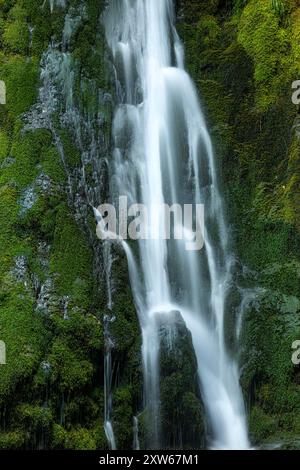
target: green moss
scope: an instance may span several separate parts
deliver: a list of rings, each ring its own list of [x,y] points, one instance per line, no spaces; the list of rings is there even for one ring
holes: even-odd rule
[[[221,38],[221,29],[215,17],[207,15],[203,15],[200,20],[197,26],[197,41],[205,48],[213,48],[219,45],[219,42]]]
[[[77,166],[80,165],[81,161],[81,156],[79,150],[73,142],[71,137],[67,131],[63,130],[60,131],[60,136],[63,146],[64,152],[64,156],[67,166],[72,168]]]
[[[251,439],[254,445],[260,444],[269,437],[275,433],[278,426],[278,422],[277,422],[276,418],[267,415],[258,407],[254,407],[251,411],[249,422],[249,424],[251,435]]]
[[[300,197],[299,199],[300,194],[299,190],[300,176],[299,167],[300,169],[300,151],[299,138],[295,134],[290,145],[289,153],[288,172],[287,179],[286,183],[283,188],[284,190],[283,196],[284,200],[283,204],[285,208],[283,210],[285,219],[294,224],[297,228],[300,234]],[[297,125],[297,118],[294,125]]]
[[[52,349],[48,359],[52,369],[51,377],[50,378],[51,382],[56,384],[62,391],[66,390],[73,391],[81,388],[90,383],[92,377],[93,369],[92,364],[86,360],[82,358],[82,353],[77,350],[75,351],[69,348],[61,339],[57,339],[53,343]]]
[[[7,93],[7,103],[5,108],[11,119],[15,119],[30,108],[30,106],[34,104],[37,96],[38,74],[38,60],[35,58],[27,59],[18,55],[5,57],[0,55],[0,71],[1,79],[5,81]]]
[[[7,155],[9,147],[9,139],[6,133],[2,131],[0,131],[0,162],[2,163],[5,158]]]
[[[92,255],[85,236],[67,203],[65,168],[54,144],[51,132],[41,129],[24,132],[23,115],[35,104],[38,92],[41,54],[48,46],[51,40],[60,41],[65,19],[61,9],[56,7],[51,15],[48,1],[41,3],[30,0],[0,2],[0,40],[4,54],[0,53],[0,76],[7,86],[7,106],[0,106],[0,245],[0,338],[7,343],[7,365],[0,368],[0,412],[5,414],[7,432],[0,434],[0,448],[35,448],[40,446],[65,449],[88,449],[105,448],[107,444],[102,425],[103,417],[103,374],[101,368],[103,347],[102,312],[98,311],[99,298],[92,275],[93,270]],[[104,40],[99,36],[92,58],[86,56],[86,65],[75,72],[82,75],[82,83],[86,83],[85,92],[77,104],[83,113],[87,108],[91,115],[95,114],[95,98],[98,92],[96,86],[107,74],[97,74],[103,68]],[[68,171],[72,174],[74,167],[81,165],[81,156],[74,142],[74,136],[63,129],[57,115],[52,118],[63,143]],[[88,1],[86,7],[96,15],[87,19],[85,28],[90,44],[97,24],[102,2]],[[24,197],[30,188],[36,196],[32,207],[24,208]],[[36,309],[38,300],[46,303],[45,308]],[[72,0],[68,4],[77,8],[81,2]],[[21,261],[25,263],[16,270],[15,265]],[[48,186],[39,185],[41,177]],[[31,30],[31,42],[29,38],[29,26]]]
[[[83,316],[81,312],[74,309],[76,311],[70,311],[67,322],[60,314],[54,316],[53,320],[56,331],[60,336],[66,338],[70,346],[79,350],[87,352],[93,350],[100,350],[103,346],[103,331],[101,323],[94,315],[90,314]],[[81,305],[81,297],[79,297],[78,305]]]
[[[294,367],[291,360],[291,345],[300,332],[300,326],[297,320],[299,313],[300,304],[298,298],[283,296],[277,292],[272,292],[265,290],[258,295],[246,314],[243,342],[245,348],[243,354],[244,367],[242,377],[242,383],[244,388],[250,395],[253,406],[250,416],[250,429],[255,443],[261,442],[272,437],[275,441],[277,433],[277,440],[286,431],[297,433],[297,423],[290,419],[291,413],[300,411],[299,386],[294,377]]]
[[[52,431],[51,442],[52,440],[52,448],[55,449],[63,449],[65,446],[65,444],[67,436],[67,432],[61,425],[55,424],[54,425]]]
[[[5,301],[1,303],[1,315],[0,336],[6,345],[7,361],[7,365],[0,368],[0,402],[7,400],[22,383],[30,378],[34,371],[37,369],[42,356],[44,344],[46,336],[41,319],[33,312],[33,301],[28,294],[24,291],[24,287],[20,284],[19,286],[11,286],[11,294],[6,290],[6,296]]]
[[[48,408],[26,404],[21,404],[17,406],[15,411],[16,417],[16,424],[21,424],[24,428],[26,430],[30,429],[31,430],[45,429],[50,427],[53,419],[53,417],[50,409]]]
[[[17,19],[16,21],[11,22],[6,25],[4,30],[3,37],[3,42],[5,47],[10,51],[16,53],[26,53],[29,47],[29,27],[27,23],[21,19]]]
[[[3,450],[16,450],[22,448],[26,441],[26,436],[25,432],[17,431],[11,431],[13,432],[1,433],[0,434],[0,449]]]
[[[63,185],[66,181],[66,177],[63,166],[61,162],[60,156],[56,148],[51,145],[45,149],[42,153],[41,158],[41,164],[44,172],[54,181],[59,184]]]
[[[132,443],[133,439],[132,433],[133,419],[132,398],[132,394],[131,389],[127,387],[123,387],[116,390],[113,396],[113,410],[114,430],[116,434],[118,444],[118,448],[122,449],[126,449],[131,448]]]
[[[264,110],[276,101],[279,91],[285,82],[291,79],[290,70],[293,65],[293,59],[290,54],[290,40],[291,30],[280,25],[280,20],[279,9],[281,12],[281,2],[271,2],[268,0],[262,0],[259,4],[254,0],[249,2],[243,11],[240,19],[238,39],[254,62],[255,69],[254,76],[257,88],[256,97],[258,109]]]
[[[67,433],[65,441],[65,448],[72,450],[82,450],[80,451],[89,450],[97,450],[97,445],[95,439],[93,435],[90,431],[83,428],[78,428],[80,429],[75,429]]]
[[[208,13],[205,4],[200,10],[194,2],[181,0],[180,5],[181,18],[179,29],[186,45],[187,65],[197,84],[215,147],[223,194],[227,202],[229,220],[232,225],[235,244],[234,249],[244,269],[237,281],[256,295],[244,315],[244,332],[241,342],[242,385],[250,411],[250,431],[254,445],[281,443],[285,449],[297,447],[298,425],[292,418],[292,410],[299,410],[299,383],[296,370],[291,361],[291,344],[299,335],[299,190],[299,140],[291,129],[297,130],[296,108],[291,104],[291,83],[298,78],[300,58],[299,43],[299,9],[296,1],[281,2],[245,0],[224,3],[215,11]],[[205,32],[205,24],[210,25]]]
[[[58,425],[54,425],[52,433],[52,445],[54,449],[81,450],[81,451],[88,450],[96,450],[105,446],[105,442],[103,439],[103,432],[99,428],[89,429],[78,427],[70,431],[65,430],[62,426]]]
[[[56,286],[57,292],[63,295],[78,295],[78,289],[81,295],[81,301],[84,307],[89,303],[89,291],[91,284],[91,262],[92,256],[84,237],[70,213],[66,205],[62,205],[59,209],[56,218],[56,225],[53,248],[51,259],[51,268],[56,277]]]
[[[5,169],[0,177],[0,184],[7,183],[5,182],[14,183],[20,189],[27,188],[36,176],[37,176],[39,171],[37,165],[39,161],[41,149],[43,146],[43,138],[42,134],[34,132],[28,133],[23,136],[19,134],[15,138],[10,151],[10,155],[15,161]]]

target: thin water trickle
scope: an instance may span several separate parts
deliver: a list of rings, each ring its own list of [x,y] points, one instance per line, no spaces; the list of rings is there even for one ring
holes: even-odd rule
[[[117,449],[115,437],[112,422],[111,420],[112,416],[112,403],[113,399],[112,394],[112,350],[114,346],[113,342],[110,335],[109,326],[114,317],[106,316],[104,318],[104,328],[105,344],[104,367],[104,428],[107,439],[111,450],[115,450]]]
[[[133,450],[140,450],[139,433],[139,422],[137,417],[134,417],[133,420]]]

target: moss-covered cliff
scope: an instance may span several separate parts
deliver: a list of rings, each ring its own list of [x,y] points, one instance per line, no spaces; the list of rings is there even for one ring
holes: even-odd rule
[[[0,109],[0,339],[6,342],[8,363],[0,368],[0,448],[105,449],[108,445],[104,432],[104,357],[110,347],[112,355],[112,419],[119,448],[131,448],[133,442],[132,417],[139,414],[141,446],[146,438],[147,411],[143,409],[140,333],[129,285],[126,258],[114,248],[111,275],[114,307],[110,312],[106,275],[111,259],[96,238],[91,206],[99,204],[107,196],[111,119],[114,102],[113,76],[100,19],[104,1],[86,0],[53,1],[17,0],[0,0],[0,79],[6,82],[8,103]],[[291,82],[300,78],[300,2],[296,0],[208,0],[177,0],[178,30],[185,44],[187,66],[197,85],[214,142],[236,260],[236,281],[229,304],[228,325],[243,312],[243,327],[240,334],[242,383],[247,403],[251,437],[254,445],[282,442],[284,447],[298,447],[300,439],[300,370],[291,363],[291,343],[300,338],[300,238],[300,144],[297,135],[297,110],[291,101]],[[197,447],[205,426],[195,376],[196,365],[189,334],[179,320],[178,331],[179,353],[171,358],[168,348],[162,347],[161,369],[162,425],[165,447]],[[109,338],[104,330],[107,317],[109,321]],[[161,329],[161,338],[166,334],[165,327]]]
[[[219,171],[227,206],[234,251],[236,255],[236,284],[232,297],[233,308],[229,315],[235,316],[241,313],[241,308],[237,306],[242,299],[243,311],[243,333],[240,339],[241,351],[242,383],[248,406],[252,444],[277,443],[290,448],[299,447],[300,423],[299,419],[300,401],[299,368],[291,364],[292,342],[300,338],[300,286],[299,229],[300,217],[299,206],[300,142],[296,132],[297,108],[291,101],[293,81],[300,78],[299,22],[300,4],[298,0],[201,1],[183,0],[178,2],[179,30],[185,43],[187,65],[198,86],[213,137],[219,165]]]
[[[7,87],[7,104],[0,107],[0,220],[0,258],[0,337],[7,349],[7,364],[0,367],[0,448],[22,448],[85,449],[108,448],[103,428],[104,398],[103,369],[105,349],[103,318],[107,311],[107,296],[103,264],[105,260],[96,237],[91,205],[98,205],[106,192],[106,158],[109,154],[110,120],[112,106],[111,87],[100,18],[104,2],[84,1],[58,2],[19,0],[0,2],[0,77]],[[114,338],[113,361],[113,387],[118,386],[119,391],[115,398],[116,416],[120,415],[121,423],[116,431],[119,447],[131,447],[132,408],[138,408],[141,393],[139,377],[139,333],[128,286],[127,269],[119,266],[115,289],[115,321],[111,330]]]

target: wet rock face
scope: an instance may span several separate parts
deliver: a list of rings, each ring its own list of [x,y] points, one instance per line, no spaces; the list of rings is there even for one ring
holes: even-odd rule
[[[202,435],[202,444],[204,447],[204,418],[197,373],[197,363],[193,348],[191,334],[187,329],[184,321],[179,311],[157,314],[157,321],[159,325],[160,355],[160,369],[161,379],[160,383],[161,393],[161,411],[163,444],[165,448],[199,448],[199,443]]]
[[[79,449],[106,448],[107,444],[103,429],[103,318],[108,305],[103,249],[96,238],[91,206],[105,201],[109,188],[111,110],[114,106],[113,73],[107,57],[99,19],[104,2],[89,0],[83,2],[58,0],[27,2],[16,0],[13,13],[6,4],[0,8],[6,57],[0,60],[0,74],[7,86],[7,104],[0,109],[0,340],[6,340],[8,355],[7,365],[0,370],[0,448],[28,448],[37,447]],[[234,298],[228,308],[228,318],[243,315],[238,336],[241,346],[241,381],[250,406],[249,418],[252,443],[280,443],[287,448],[300,446],[293,436],[300,433],[299,371],[290,361],[292,341],[300,338],[299,319],[299,229],[299,118],[290,98],[292,80],[299,79],[299,22],[296,2],[291,1],[287,11],[273,10],[275,2],[250,0],[246,2],[177,0],[178,30],[185,43],[187,65],[200,90],[206,115],[210,123],[228,205],[228,210],[238,261],[246,272],[238,281],[243,306],[239,309]],[[157,315],[160,323],[162,426],[165,447],[195,447],[203,433],[204,425],[196,371],[197,367],[190,336],[179,312]],[[110,328],[115,347],[112,353],[113,422],[119,445],[128,449],[132,444],[132,416],[139,415],[141,445],[143,437],[141,338],[129,286],[126,259],[114,250],[111,267],[114,321]],[[270,68],[260,62],[262,55],[267,57]],[[260,47],[259,37],[264,37],[263,51]]]
[[[191,74],[197,82],[213,138],[228,209],[227,217],[230,223],[236,258],[235,281],[227,307],[228,335],[240,350],[241,381],[249,408],[250,438],[254,445],[280,443],[285,447],[298,446],[299,420],[293,413],[300,408],[298,370],[291,362],[291,344],[300,337],[298,304],[299,300],[299,186],[300,150],[298,134],[299,112],[291,100],[293,80],[298,79],[299,71],[294,64],[300,60],[299,41],[293,39],[299,35],[299,2],[273,2],[263,1],[199,2],[191,0],[180,0],[179,5],[179,31],[186,45],[186,61]],[[232,330],[233,318],[240,318],[237,334]]]
[[[107,308],[106,274],[102,247],[96,236],[92,208],[105,200],[108,193],[108,162],[110,155],[110,116],[113,103],[100,20],[103,2],[53,1],[47,2],[14,2],[22,5],[9,22],[7,8],[0,7],[6,30],[13,31],[21,26],[27,29],[27,17],[31,20],[27,46],[14,35],[7,33],[7,57],[0,61],[0,75],[5,77],[8,90],[8,105],[0,110],[0,193],[0,240],[1,244],[0,265],[0,333],[8,345],[8,366],[0,369],[0,417],[0,444],[0,448],[32,448],[37,447],[50,448],[91,449],[108,447],[102,424],[104,418],[103,377],[103,359],[105,351],[102,320]],[[127,270],[120,274],[116,268],[114,274],[118,278],[115,299],[118,316],[115,327],[118,343],[113,357],[115,371],[122,365],[122,373],[113,378],[112,387],[118,389],[118,380],[124,374],[123,384],[128,387],[126,402],[140,408],[140,379],[136,377],[134,397],[129,387],[133,370],[138,368],[138,351],[134,341],[138,336],[134,309],[128,296],[124,295],[124,285],[128,286]],[[47,413],[43,433],[34,424],[41,406],[46,403]],[[131,446],[132,434],[130,428],[123,440],[127,447]],[[126,354],[133,356],[123,367]],[[124,429],[121,412],[120,417],[120,429]],[[17,406],[21,402],[26,404],[26,409]],[[124,315],[124,302],[128,304]]]

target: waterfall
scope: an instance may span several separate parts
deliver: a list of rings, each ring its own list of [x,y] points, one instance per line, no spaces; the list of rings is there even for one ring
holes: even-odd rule
[[[111,276],[111,271],[113,262],[110,244],[105,243],[103,249],[103,254],[104,268],[106,280],[106,288],[108,297],[107,302],[107,307],[110,312],[110,315],[105,315],[103,320],[104,326],[105,347],[104,362],[104,429],[109,446],[112,451],[117,449],[113,426],[111,418],[112,418],[112,412],[113,408],[112,403],[113,399],[112,392],[112,350],[114,346],[113,340],[110,334],[110,330],[109,326],[115,319],[112,312],[113,304],[112,300],[113,290]]]
[[[205,204],[205,247],[200,251],[185,251],[185,240],[139,240],[133,249],[123,242],[128,261],[132,288],[141,327],[143,343],[142,347],[144,371],[145,406],[148,413],[148,432],[147,447],[160,449],[159,326],[163,320],[181,315],[191,333],[198,365],[199,383],[208,423],[208,446],[217,449],[249,449],[244,404],[239,382],[238,366],[227,350],[225,334],[225,304],[231,279],[232,261],[228,247],[228,240],[211,139],[204,120],[196,91],[191,79],[184,69],[184,50],[175,28],[175,16],[173,0],[111,0],[105,11],[103,21],[115,68],[118,106],[115,112],[113,127],[114,150],[111,168],[111,199],[126,195],[130,204],[139,202],[148,207],[166,204]],[[149,226],[153,226],[157,216],[150,209]]]
[[[140,450],[139,435],[139,424],[138,419],[139,418],[135,417],[133,419],[133,450]]]
[[[55,8],[56,6],[61,8],[65,8],[66,6],[66,0],[49,0],[50,6],[50,10],[52,14],[54,10],[54,6]]]
[[[105,315],[104,320],[104,326],[105,346],[104,369],[104,428],[106,436],[109,446],[111,450],[117,450],[116,443],[113,428],[111,420],[112,410],[112,363],[111,352],[114,346],[113,342],[110,336],[109,327],[109,323],[114,319]]]

